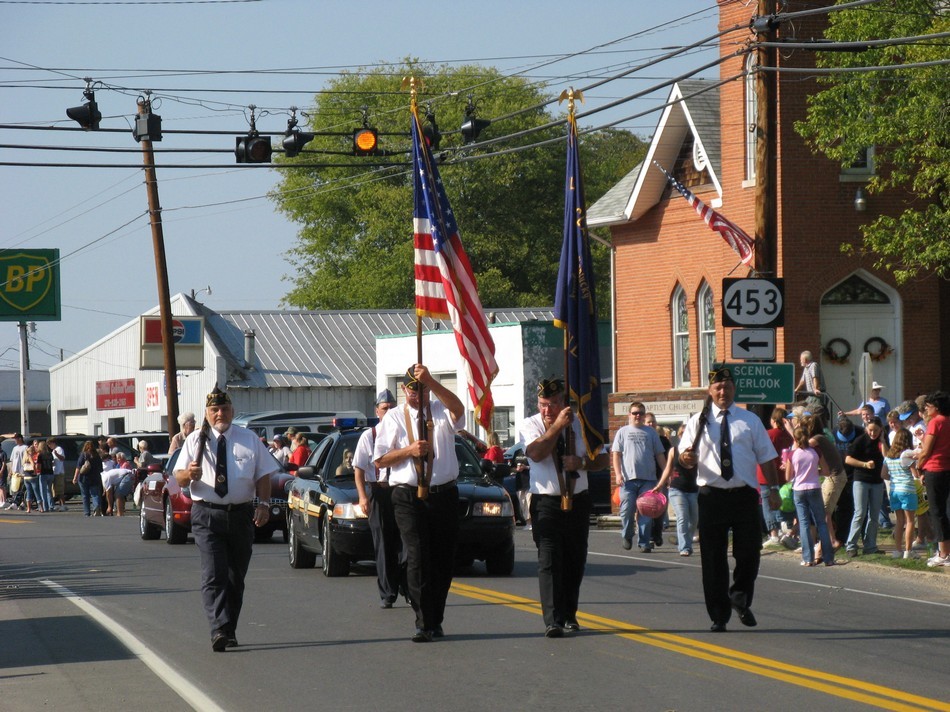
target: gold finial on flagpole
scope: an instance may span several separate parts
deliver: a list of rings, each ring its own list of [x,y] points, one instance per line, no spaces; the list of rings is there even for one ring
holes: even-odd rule
[[[401,86],[404,91],[408,86],[410,93],[410,105],[413,112],[417,111],[418,98],[418,93],[424,88],[424,84],[422,80],[418,79],[414,76],[403,77]]]
[[[563,102],[566,98],[568,102],[568,114],[573,119],[575,112],[575,100],[580,100],[583,104],[584,100],[583,94],[581,90],[575,90],[571,87],[562,91],[559,97],[559,104]]]

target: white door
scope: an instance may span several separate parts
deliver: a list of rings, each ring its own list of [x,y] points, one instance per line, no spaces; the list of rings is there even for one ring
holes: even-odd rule
[[[883,385],[882,395],[895,408],[903,396],[900,339],[900,300],[895,291],[861,270],[834,286],[823,296],[820,310],[821,365],[827,391],[839,409],[846,411],[853,409],[864,400],[864,372],[861,366],[862,356],[866,348],[870,355],[871,373],[866,376],[867,382],[876,381]]]

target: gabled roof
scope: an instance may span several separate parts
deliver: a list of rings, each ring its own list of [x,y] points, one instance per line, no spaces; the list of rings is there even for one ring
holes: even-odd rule
[[[296,311],[279,310],[215,312],[199,305],[200,311],[206,318],[206,334],[220,344],[220,351],[232,367],[228,387],[254,388],[349,387],[359,388],[372,387],[376,380],[376,336],[416,333],[415,310]],[[553,319],[551,309],[507,309],[493,311],[495,324]],[[252,369],[244,368],[244,330],[255,331],[255,363]],[[423,330],[452,329],[448,322],[437,322],[427,318],[423,320]]]
[[[672,87],[667,104],[660,118],[645,159],[632,170],[587,210],[587,225],[592,228],[624,224],[638,219],[658,203],[667,185],[666,179],[651,163],[655,161],[670,170],[686,139],[691,132],[694,139],[694,161],[698,168],[707,168],[720,198],[723,193],[718,176],[721,166],[720,110],[718,86],[710,80],[692,79],[678,82]]]

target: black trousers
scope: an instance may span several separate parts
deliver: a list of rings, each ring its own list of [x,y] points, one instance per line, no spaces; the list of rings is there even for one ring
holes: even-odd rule
[[[420,500],[416,495],[416,487],[397,486],[391,489],[394,515],[401,536],[406,558],[406,582],[412,606],[416,614],[416,627],[431,631],[443,622],[445,605],[452,579],[459,525],[459,498],[457,486],[430,492],[426,500]]]
[[[210,625],[212,637],[219,633],[234,637],[243,602],[246,575],[251,557],[254,538],[253,508],[250,504],[228,511],[207,507],[196,502],[191,511],[192,531],[196,545],[200,553],[202,602]]]
[[[703,588],[707,610],[711,621],[724,624],[730,620],[733,604],[742,607],[751,607],[755,582],[760,564],[761,538],[759,492],[755,488],[743,486],[735,489],[724,489],[701,487],[698,500],[700,546]],[[729,534],[732,530],[733,555],[735,566],[731,586],[728,556]]]
[[[392,501],[392,488],[382,487],[372,483],[367,483],[367,493],[370,504],[369,524],[373,540],[377,573],[378,590],[381,600],[394,602],[398,596],[403,569],[400,562],[401,543],[399,530],[396,523]]]
[[[591,505],[589,493],[585,491],[574,496],[572,510],[564,512],[560,507],[560,497],[532,494],[530,508],[533,538],[538,548],[538,573],[541,604],[545,626],[562,625],[568,620],[575,619],[578,607],[580,589],[586,564]]]

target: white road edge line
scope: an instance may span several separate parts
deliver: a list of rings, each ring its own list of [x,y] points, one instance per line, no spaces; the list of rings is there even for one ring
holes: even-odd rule
[[[224,712],[226,711],[194,685],[182,676],[130,632],[107,616],[93,604],[52,580],[43,579],[40,582],[75,605],[92,618],[110,633],[136,657],[141,661],[189,705],[200,712]]]
[[[815,582],[797,580],[759,574],[757,578],[780,582],[842,591],[932,606],[950,608],[950,604],[946,603],[919,599],[851,588]],[[618,558],[657,563],[662,563],[666,565],[700,568],[698,564],[640,556],[589,551],[588,556],[594,555],[612,558]]]

